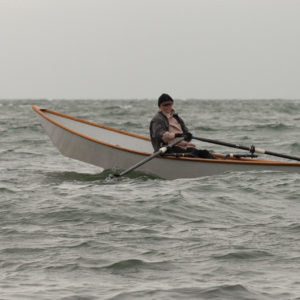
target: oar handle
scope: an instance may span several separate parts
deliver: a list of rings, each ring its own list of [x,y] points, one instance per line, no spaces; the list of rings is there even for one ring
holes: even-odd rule
[[[279,157],[293,160],[300,161],[300,158],[298,157],[273,152],[260,148],[256,147],[253,145],[249,147],[241,145],[235,144],[233,144],[217,140],[215,140],[199,137],[194,137],[194,136],[191,138],[205,142],[211,143],[215,144],[244,150],[248,151],[253,154],[256,153],[270,155]]]

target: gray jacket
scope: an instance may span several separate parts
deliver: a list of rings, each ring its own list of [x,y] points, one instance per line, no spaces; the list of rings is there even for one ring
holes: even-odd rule
[[[161,147],[166,145],[166,144],[162,139],[163,134],[167,131],[169,131],[169,123],[167,118],[160,110],[153,118],[150,123],[150,135],[152,144],[155,152],[159,150]],[[188,132],[188,128],[185,125],[183,120],[179,117],[177,113],[174,113],[173,116],[179,123],[181,126],[183,133],[184,134]]]

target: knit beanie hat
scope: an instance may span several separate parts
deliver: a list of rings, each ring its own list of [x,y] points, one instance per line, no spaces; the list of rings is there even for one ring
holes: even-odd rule
[[[174,102],[172,98],[167,94],[163,93],[158,99],[158,105],[160,108],[160,105],[164,102],[170,101]]]

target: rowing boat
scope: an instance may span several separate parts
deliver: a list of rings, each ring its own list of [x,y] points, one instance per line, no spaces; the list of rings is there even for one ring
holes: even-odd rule
[[[42,108],[34,105],[32,108],[38,115],[41,124],[53,143],[63,155],[87,163],[106,169],[113,169],[124,170],[146,158],[152,154],[153,150],[150,139],[146,137],[81,119],[48,109]],[[221,174],[230,171],[256,171],[267,170],[272,171],[295,172],[300,173],[300,162],[291,162],[264,160],[254,158],[234,157],[229,157],[219,154],[214,154],[218,159],[207,159],[183,157],[159,156],[138,168],[139,171],[166,179],[189,178]]]

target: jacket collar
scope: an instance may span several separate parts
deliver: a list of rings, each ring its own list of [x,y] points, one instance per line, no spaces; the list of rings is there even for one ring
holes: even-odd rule
[[[173,108],[171,112],[169,113],[171,114],[166,114],[161,110],[158,111],[164,116],[168,118],[172,117],[176,115],[177,117],[177,114]]]

